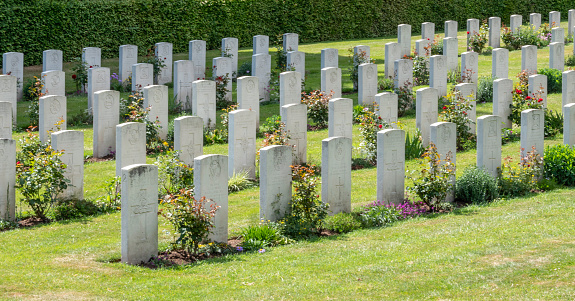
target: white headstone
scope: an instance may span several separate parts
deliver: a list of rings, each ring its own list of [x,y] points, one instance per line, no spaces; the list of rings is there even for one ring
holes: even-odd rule
[[[134,45],[121,45],[119,48],[119,70],[120,80],[124,83],[132,74],[132,66],[138,63],[138,46]]]
[[[93,68],[89,68],[88,71],[88,108],[91,113],[92,110],[94,93],[99,91],[106,90],[110,90],[110,69],[105,67],[97,67]]]
[[[232,99],[232,59],[228,57],[218,57],[213,59],[213,75],[214,79],[217,77],[228,78],[228,82],[226,86],[227,91],[226,96],[226,100],[231,103]]]
[[[358,104],[363,105],[368,105],[372,104],[375,100],[375,96],[378,92],[378,77],[377,64],[367,63],[359,65],[358,70]]]
[[[367,60],[369,61],[370,59],[370,47],[365,45],[359,45],[354,47],[354,56],[361,56]]]
[[[575,103],[575,71],[573,70],[569,70],[562,73],[562,107],[570,103]]]
[[[62,130],[66,130],[66,118],[67,114],[66,97],[62,96],[56,96],[52,95],[39,98],[39,139],[44,143],[48,140],[51,132]]]
[[[331,137],[326,139],[322,140],[322,168],[321,172],[322,188],[322,193],[321,198],[323,203],[329,204],[329,214],[334,215],[341,212],[351,213],[351,172],[352,150],[352,139],[344,137]]]
[[[476,118],[476,98],[477,84],[473,83],[462,83],[457,85],[453,88],[457,91],[460,91],[462,97],[469,101],[472,108],[466,111],[468,118],[473,122],[469,125],[470,127],[470,133],[475,133],[476,124],[475,126]]]
[[[431,45],[433,40],[423,39],[419,39],[421,40],[416,40],[415,45],[415,55],[417,56],[424,57],[428,58],[431,54]]]
[[[438,89],[439,96],[447,96],[447,65],[445,56],[441,55],[435,55],[430,57],[430,74],[429,79],[430,87]]]
[[[164,67],[160,69],[160,73],[157,80],[157,85],[162,85],[167,83],[172,82],[172,75],[173,57],[172,53],[173,51],[173,47],[172,43],[165,42],[155,43],[155,55],[158,59],[163,61]]]
[[[84,169],[84,132],[76,130],[63,130],[51,134],[51,143],[53,148],[57,151],[62,151],[63,153],[60,159],[66,166],[64,173],[66,179],[71,180],[66,189],[58,196],[64,199],[79,200],[84,199],[83,189]]]
[[[280,107],[290,104],[297,104],[301,103],[301,73],[296,71],[286,71],[279,74],[280,80]]]
[[[333,98],[329,100],[328,107],[328,137],[334,137],[339,136],[349,138],[350,140],[353,139],[352,133],[353,113],[353,100],[348,98]]]
[[[409,59],[401,59],[394,62],[394,76],[395,74],[394,83],[394,89],[398,89],[407,85],[411,91],[411,89],[413,86],[413,60]]]
[[[260,149],[260,219],[275,221],[283,218],[289,209],[292,193],[292,179],[291,174],[292,154],[292,147],[284,145],[272,145]]]
[[[56,70],[61,71],[63,70],[62,65],[63,58],[63,54],[61,50],[56,50],[50,49],[52,50],[47,50],[43,51],[43,70],[41,71],[45,71]]]
[[[502,126],[501,117],[494,115],[485,115],[477,118],[477,158],[476,163],[477,167],[483,168],[496,179],[498,176],[498,170],[501,166],[501,153],[502,141],[501,137]]]
[[[571,146],[575,146],[575,103],[570,103],[563,106],[564,125],[563,128],[563,143]]]
[[[292,164],[297,165],[307,162],[307,106],[304,104],[289,104],[281,107],[281,120],[285,125],[285,129],[289,136],[288,145],[295,145]]]
[[[153,85],[153,65],[146,63],[141,63],[132,65],[132,91],[142,91],[143,88],[150,85]]]
[[[575,9],[570,9],[568,12],[568,35],[574,36],[575,18]]]
[[[398,129],[388,129],[377,132],[377,200],[390,204],[398,204],[402,203],[405,197],[404,193],[405,185],[405,131]]]
[[[193,167],[194,162],[194,158],[203,155],[203,119],[197,116],[183,116],[174,119],[174,150],[179,151],[179,159],[189,166]]]
[[[385,46],[385,62],[384,60],[385,66],[385,77],[390,78],[394,78],[394,62],[397,60],[401,59],[401,45],[398,43],[393,42],[391,43],[386,43]]]
[[[452,164],[456,165],[456,142],[457,138],[456,127],[455,123],[449,122],[437,122],[430,125],[430,138],[431,142],[435,144],[437,151],[441,161],[440,165],[444,165],[447,161],[448,157]],[[454,192],[453,190],[447,193],[446,201],[451,203],[454,199]],[[453,176],[450,181],[452,185],[455,185],[455,176]]]
[[[287,66],[288,64],[287,70],[296,71],[300,73],[301,75],[301,81],[303,82],[305,78],[305,54],[304,52],[296,51],[290,51],[292,52],[287,52]]]
[[[119,121],[119,106],[120,92],[111,90],[105,90],[94,93],[93,116],[93,157],[101,158],[116,152],[116,127]]]
[[[469,42],[470,38],[477,34],[479,34],[480,24],[479,20],[477,19],[472,19],[467,19],[467,47],[468,51],[470,49],[469,44]]]
[[[433,41],[434,40],[435,32],[435,24],[430,22],[425,22],[421,24],[421,27],[422,39]]]
[[[530,26],[536,31],[538,31],[541,25],[541,14],[537,13],[531,13],[530,16]]]
[[[509,50],[504,48],[497,48],[492,51],[492,77],[497,78],[508,78],[509,64]]]
[[[447,63],[447,67],[449,71],[456,71],[459,66],[458,51],[458,39],[456,38],[444,38],[443,41],[443,54],[446,58]]]
[[[377,105],[378,103],[379,109],[377,113],[382,120],[388,123],[396,123],[398,120],[398,95],[392,92],[384,92],[377,94],[375,97]]]
[[[146,126],[144,123],[134,122],[128,122],[116,126],[116,176],[122,175],[122,170],[123,168],[133,164],[146,164]],[[155,191],[157,197],[157,188]]]
[[[159,127],[158,132],[160,139],[166,139],[168,131],[168,87],[164,85],[153,85],[144,88],[143,92],[144,98],[144,103],[143,101],[144,108],[149,108],[148,117],[150,121],[155,121],[159,122]]]
[[[557,42],[564,43],[565,41],[565,39],[564,28],[560,27],[556,27],[551,30],[552,32],[551,39],[551,43]]]
[[[494,80],[493,85],[493,114],[499,116],[505,128],[512,128],[512,123],[509,117],[511,113],[510,105],[512,104],[513,96],[512,92],[513,90],[513,80],[505,78],[502,78]]]
[[[473,83],[478,83],[478,62],[479,58],[478,57],[478,53],[471,51],[469,52],[465,52],[461,54],[461,73],[462,77],[467,77],[467,80]]]
[[[192,106],[192,82],[196,80],[196,77],[194,73],[194,65],[192,61],[188,60],[179,60],[174,62],[174,78],[173,85],[175,100],[176,104],[181,104],[181,107],[186,110],[190,110]]]
[[[522,51],[521,64],[521,68],[522,72],[524,70],[528,72],[529,74],[533,74],[537,73],[537,47],[533,45],[527,45],[521,47]]]
[[[400,45],[400,49],[401,59],[405,56],[409,56],[411,53],[411,25],[407,24],[401,24],[399,25],[398,26],[398,42]]]
[[[220,207],[217,211],[213,219],[214,227],[208,237],[208,239],[217,242],[222,242],[227,243],[228,237],[228,178],[227,174],[228,164],[228,156],[211,154],[212,155],[204,155],[194,158],[194,172],[195,198],[198,199],[202,197],[211,200],[206,206],[213,204]]]
[[[259,129],[260,110],[259,93],[259,81],[258,77],[252,76],[244,76],[237,79],[237,94],[238,108],[250,110],[254,112],[256,116],[255,118],[256,122],[256,129]]]
[[[88,68],[102,67],[101,60],[101,49],[97,47],[86,47],[82,49],[82,62],[86,63],[87,67]]]
[[[259,96],[261,101],[270,101],[270,95],[271,63],[271,55],[267,54],[257,54],[252,56],[252,76],[258,77],[259,81]]]
[[[65,96],[65,72],[56,70],[52,70],[50,71],[46,71],[41,73],[42,80],[43,82],[42,93],[47,96],[48,95],[52,95]]]
[[[15,52],[8,52],[3,54],[3,74],[6,74],[16,76],[17,80],[17,94],[18,100],[21,100],[23,95],[23,88],[24,82],[23,67],[24,69],[23,60],[24,60],[23,53]]]
[[[558,27],[561,26],[560,21],[560,12],[556,11],[551,11],[549,14],[549,24],[550,28]]]
[[[528,81],[528,92],[530,96],[538,99],[542,99],[543,108],[547,108],[547,96],[548,92],[547,87],[547,76],[540,74],[530,75]]]
[[[432,88],[428,87],[429,88],[421,88],[416,91],[416,124],[417,128],[421,131],[423,146],[426,147],[429,145],[430,139],[430,125],[437,122],[438,116],[438,93],[437,89]]]
[[[298,34],[294,33],[287,33],[283,34],[283,47],[284,51],[288,52],[293,51],[298,51],[299,39]]]
[[[205,80],[206,60],[206,42],[203,40],[193,40],[189,42],[189,60],[193,62],[194,66],[194,70],[195,80]]]
[[[445,38],[457,38],[458,27],[458,23],[457,21],[449,20],[450,21],[445,21],[444,25],[445,29]]]
[[[498,48],[500,47],[501,27],[501,18],[499,17],[491,17],[488,19],[489,33],[488,46],[490,46],[493,48]]]
[[[156,256],[158,252],[158,199],[157,195],[158,191],[158,167],[150,164],[133,164],[121,169],[121,244],[122,262],[134,265],[147,262],[152,257]]]
[[[552,69],[556,69],[562,71],[564,70],[564,66],[565,60],[564,50],[565,46],[563,42],[555,42],[549,44],[549,67]]]
[[[332,48],[321,49],[321,69],[327,68],[331,67],[338,68],[338,49]]]
[[[321,69],[321,90],[329,94],[331,93],[333,98],[340,98],[342,94],[342,70],[339,68],[331,67]]]
[[[222,56],[231,58],[231,71],[229,77],[232,78],[236,78],[238,67],[238,38],[227,37],[222,39],[221,46]]]
[[[269,36],[263,35],[255,35],[257,36],[253,36],[253,55],[260,54],[269,54]]]
[[[216,124],[216,85],[214,81],[206,80],[199,80],[192,83],[192,111],[193,115],[201,117],[204,123],[204,127],[215,128]]]
[[[522,24],[522,16],[520,15],[511,15],[510,18],[510,28],[513,33],[517,33],[519,32],[519,28]]]
[[[527,152],[532,152],[535,146],[535,150],[539,156],[543,157],[544,153],[544,111],[536,109],[529,109],[521,112],[521,139],[520,143],[521,147],[521,158],[524,158],[527,154]]]
[[[12,104],[12,120],[13,124],[16,124],[17,118],[17,77],[12,75],[0,75],[0,101],[9,102]]]
[[[0,101],[0,138],[5,139],[12,139],[12,103],[5,101]]]
[[[12,139],[0,138],[0,154],[2,158],[0,161],[0,187],[3,187],[0,190],[0,220],[15,221],[15,202],[16,198],[15,193],[16,167],[16,142]]]
[[[256,140],[256,115],[254,111],[244,109],[240,109],[229,112],[228,142],[228,177],[231,177],[235,174],[246,172],[249,179],[255,179]]]

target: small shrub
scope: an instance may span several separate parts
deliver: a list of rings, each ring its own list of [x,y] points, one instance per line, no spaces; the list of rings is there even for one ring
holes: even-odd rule
[[[489,29],[488,25],[486,21],[484,21],[479,30],[480,31],[475,33],[469,38],[469,42],[468,51],[473,51],[479,54],[480,54],[484,51],[483,50],[487,44],[487,35],[489,31]],[[466,33],[469,34],[469,32]]]
[[[455,195],[456,199],[462,202],[479,204],[485,202],[494,200],[498,195],[496,178],[492,177],[485,169],[476,167],[467,167],[460,178],[458,178],[456,182]]]
[[[281,116],[277,115],[273,115],[271,116],[266,118],[265,122],[263,122],[260,126],[260,132],[265,133],[272,133],[280,129],[281,125]]]
[[[543,178],[538,181],[537,186],[539,191],[549,191],[560,188],[562,186],[557,183],[556,179],[552,178]]]
[[[443,39],[439,36],[441,35],[436,35],[434,40],[431,45],[430,52],[431,50],[431,55],[443,55]]]
[[[381,80],[379,81],[378,86],[378,90],[381,91],[393,91],[394,87],[393,77],[390,77],[386,76]]]
[[[415,86],[425,85],[429,85],[429,75],[430,77],[429,68],[429,58],[425,56],[415,56],[413,59],[413,78]]]
[[[131,76],[124,82],[122,82],[122,81],[118,74],[114,73],[113,73],[110,78],[110,88],[117,91],[122,92],[130,92],[131,90]]]
[[[228,96],[231,91],[228,90],[228,85],[231,79],[229,74],[225,74],[227,75],[215,76],[211,79],[216,82],[216,110],[220,110],[230,106],[234,103]]]
[[[386,122],[379,116],[375,115],[375,110],[377,110],[377,106],[374,106],[374,110],[370,110],[368,106],[364,108],[364,114],[359,116],[360,130],[361,140],[359,148],[365,156],[366,160],[373,162],[375,162],[377,158],[377,132],[392,126]]]
[[[547,77],[547,90],[548,94],[553,93],[561,93],[562,91],[562,71],[561,71],[557,69],[546,68],[542,68],[544,69],[540,69],[536,72],[539,74],[546,75]]]
[[[308,93],[302,93],[302,97],[301,102],[307,105],[307,115],[315,124],[319,128],[323,128],[327,127],[328,121],[329,101],[334,93],[328,93],[317,90]]]
[[[158,166],[158,195],[160,199],[167,195],[177,194],[180,190],[190,190],[193,186],[193,168],[189,166],[180,160],[178,151],[168,151],[167,153],[161,154],[156,158],[155,165]]]
[[[575,55],[568,55],[565,59],[565,66],[575,66]]]
[[[251,60],[243,63],[242,64],[238,69],[238,77],[245,76],[251,76],[252,74],[251,70],[252,64]]]
[[[262,148],[265,147],[273,145],[289,145],[288,142],[290,138],[289,134],[285,129],[285,124],[281,122],[280,121],[277,127],[274,131],[270,133],[268,132],[264,133],[264,139],[262,142]]]
[[[228,181],[228,191],[229,193],[236,192],[247,189],[255,185],[253,183],[248,177],[248,172],[246,171],[242,171],[244,172],[234,173],[232,176]]]
[[[486,102],[493,102],[493,81],[496,79],[490,76],[488,77],[480,77],[479,80],[477,90],[477,102],[485,103]]]
[[[398,117],[404,117],[408,111],[412,110],[415,106],[415,94],[412,90],[413,86],[413,83],[406,81],[403,85],[393,91],[398,95]]]
[[[73,73],[72,78],[76,86],[76,93],[80,94],[81,93],[86,93],[85,88],[87,87],[88,75],[88,69],[100,66],[90,66],[86,64],[88,63],[83,62],[81,58],[76,57],[72,59],[73,63],[72,69]]]
[[[341,212],[332,216],[328,216],[325,220],[323,224],[324,229],[339,233],[347,233],[361,228],[361,222],[355,218],[352,214],[348,213]]]
[[[71,200],[67,201],[58,201],[54,208],[53,213],[52,219],[57,221],[68,220],[78,218],[95,215],[99,212],[99,208],[93,203],[89,201],[85,200]]]
[[[502,131],[502,145],[516,141],[520,141],[520,136],[521,136],[520,132],[520,128],[511,129],[507,128],[503,128]]]
[[[548,146],[545,151],[544,156],[544,177],[556,180],[559,184],[567,186],[575,186],[575,146],[560,144],[556,145]]]
[[[24,86],[24,90],[23,97],[25,101],[30,101],[27,112],[28,118],[29,116],[30,126],[38,126],[39,122],[39,98],[43,96],[42,89],[44,85],[43,80],[35,76],[34,78],[29,80]]]
[[[543,99],[539,96],[544,92],[542,89],[538,89],[537,92],[532,94],[533,95],[528,95],[528,78],[529,74],[525,71],[523,71],[518,74],[519,82],[514,85],[514,89],[512,92],[512,104],[510,105],[511,111],[509,118],[514,124],[519,125],[521,124],[521,112],[528,109],[543,109]]]
[[[282,234],[281,226],[277,223],[267,222],[262,222],[257,225],[250,226],[242,231],[241,236],[243,240],[241,245],[244,251],[253,251],[281,245],[289,244],[291,240]]]
[[[393,206],[388,206],[378,201],[375,202],[364,207],[361,210],[358,214],[358,219],[361,223],[364,228],[380,227],[387,226],[401,219],[402,219],[402,212]]]
[[[555,111],[547,108],[544,113],[544,135],[546,138],[555,136],[563,131],[563,121],[564,123],[563,115],[559,111]]]
[[[537,154],[534,148],[531,152],[527,152],[527,155],[516,164],[514,164],[511,157],[504,158],[500,174],[498,180],[499,195],[507,197],[514,197],[524,195],[530,192],[538,189],[538,179],[540,179],[542,175],[543,160],[540,155]]]
[[[407,160],[419,158],[422,156],[425,150],[422,143],[421,133],[420,133],[419,129],[417,129],[415,134],[410,135],[409,131],[406,133],[405,150],[405,159]]]
[[[113,177],[106,181],[104,189],[105,194],[100,196],[96,201],[96,203],[102,212],[112,212],[121,209],[121,177],[117,176]]]
[[[166,68],[165,62],[166,58],[157,57],[155,54],[155,45],[153,46],[147,50],[147,54],[145,58],[142,63],[146,63],[154,65],[153,66],[153,70],[154,84],[157,84],[161,74],[162,68]]]
[[[374,61],[369,57],[365,51],[360,51],[359,53],[355,54],[353,48],[348,48],[348,52],[350,55],[350,62],[352,66],[347,70],[350,72],[350,78],[353,84],[354,90],[354,91],[357,90],[358,84],[359,74],[358,76],[359,65],[366,63],[373,63]]]
[[[471,126],[474,126],[474,121],[471,120],[467,114],[467,111],[471,110],[473,106],[470,99],[462,95],[460,91],[454,91],[451,93],[444,97],[449,103],[443,106],[443,110],[440,114],[440,117],[443,121],[455,123],[456,127],[456,136],[457,134],[456,144],[458,150],[463,150],[474,145],[470,143],[470,141],[475,141],[475,136],[470,132]]]
[[[548,24],[544,24],[537,30],[528,25],[520,26],[517,32],[513,33],[509,27],[503,27],[501,37],[506,47],[510,50],[516,50],[520,48],[525,45],[534,45],[539,48],[547,46],[550,42],[551,35],[551,31]]]

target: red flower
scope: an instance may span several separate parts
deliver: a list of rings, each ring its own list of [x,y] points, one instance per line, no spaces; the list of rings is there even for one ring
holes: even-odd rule
[[[522,94],[522,91],[518,89],[516,91],[517,94]]]
[[[464,111],[463,113],[466,115],[467,115],[467,112]]]
[[[430,40],[428,37],[427,40]]]
[[[446,110],[448,108],[445,106],[443,106],[443,110]]]
[[[538,102],[542,102],[543,100],[541,97],[538,101]]]
[[[73,78],[74,80],[77,78],[76,74],[73,74],[72,76],[72,80]]]
[[[526,99],[527,100],[528,100],[532,98],[529,96],[527,96]]]
[[[94,66],[89,66],[89,68],[92,68]]]
[[[378,119],[381,120],[382,119],[381,116],[378,116]]]
[[[379,126],[380,130],[382,127],[381,123]]]
[[[468,32],[467,30],[467,34],[470,34],[469,30]]]

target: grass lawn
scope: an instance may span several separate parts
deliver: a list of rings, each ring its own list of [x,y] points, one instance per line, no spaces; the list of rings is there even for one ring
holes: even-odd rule
[[[120,256],[120,213],[8,231],[0,232],[0,299],[37,299],[48,300],[111,299],[134,300],[213,299],[220,300],[253,299],[324,300],[443,299],[571,299],[575,294],[575,245],[573,221],[575,189],[559,189],[548,193],[508,200],[501,200],[485,206],[470,206],[447,214],[422,217],[398,223],[386,228],[356,231],[350,234],[317,239],[275,248],[263,254],[242,254],[209,260],[193,265],[169,269],[152,270],[117,263]],[[375,39],[329,42],[300,45],[299,50],[306,52],[306,90],[320,89],[320,51],[324,48],[338,48],[344,92],[353,90],[347,69],[351,66],[346,50],[357,45],[371,45],[371,55],[378,64],[383,64],[385,43],[396,41],[396,36]],[[229,195],[229,220],[230,236],[237,235],[243,228],[259,220],[259,187]],[[85,198],[93,200],[102,195],[105,182],[115,174],[115,161],[85,164]],[[352,206],[357,207],[376,199],[376,168],[352,171]],[[308,132],[308,162],[321,164],[321,140],[328,137],[327,130]],[[82,114],[87,105],[86,96],[69,96],[68,101],[68,117]],[[467,167],[475,164],[476,150],[457,153],[458,175]],[[509,76],[516,81],[515,75],[520,71],[521,51],[511,51],[509,63]],[[160,217],[160,249],[167,249],[171,240],[170,227]],[[479,76],[491,75],[491,55],[479,55]],[[68,127],[84,131],[86,156],[92,154],[92,126]],[[279,104],[270,104],[261,107],[261,121],[279,112]],[[538,68],[549,67],[549,48],[538,49]],[[519,141],[503,146],[503,155],[518,159]],[[28,118],[24,113],[29,103],[21,102],[18,106],[18,125],[22,128],[28,124]],[[227,154],[227,145],[206,145],[203,154]],[[548,107],[554,110],[561,109],[561,94],[549,94]],[[400,119],[409,133],[415,131],[415,116],[411,115]],[[492,103],[477,104],[477,117],[492,113]],[[67,91],[71,93],[75,88],[71,78],[72,63],[66,63]],[[240,49],[239,65],[251,59],[251,47]],[[40,74],[42,66],[25,67],[25,78]],[[103,66],[118,72],[117,59],[103,60]],[[465,30],[459,33],[459,52],[465,52]],[[562,135],[545,141],[545,146],[562,143]],[[354,146],[359,146],[359,129],[354,125]],[[416,160],[409,160],[405,169],[413,170],[417,167]],[[174,60],[187,59],[187,53],[174,54]],[[211,49],[208,53],[208,62],[220,52]],[[573,43],[566,47],[565,53],[573,53]],[[344,95],[357,102],[357,93]],[[14,132],[14,139],[24,136],[24,132]],[[378,69],[382,79],[384,67],[380,65]],[[360,152],[354,149],[353,157],[360,157]],[[154,163],[154,157],[148,157],[148,163]]]

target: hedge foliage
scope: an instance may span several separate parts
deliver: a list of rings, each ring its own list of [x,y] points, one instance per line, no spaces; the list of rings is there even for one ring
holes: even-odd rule
[[[561,12],[563,19],[567,19],[567,10],[575,7],[565,0],[501,0],[497,1],[469,0],[438,1],[434,0],[196,0],[2,0],[0,4],[0,53],[14,51],[23,52],[26,65],[41,64],[43,49],[63,49],[65,61],[81,56],[81,48],[90,46],[102,48],[102,58],[118,57],[119,45],[130,44],[139,45],[140,56],[146,54],[146,50],[156,42],[173,42],[175,52],[188,52],[188,41],[195,39],[207,40],[208,49],[220,48],[221,39],[225,37],[238,37],[241,47],[251,47],[253,35],[261,34],[268,35],[273,40],[282,33],[291,32],[299,33],[301,43],[335,40],[396,36],[398,23],[412,24],[412,33],[419,33],[421,22],[435,22],[437,31],[443,30],[443,22],[449,19],[458,21],[459,29],[464,29],[468,18],[485,19],[492,16],[498,16],[507,24],[511,14],[521,14],[525,23],[530,12],[540,12],[545,23],[549,11],[556,10]]]

